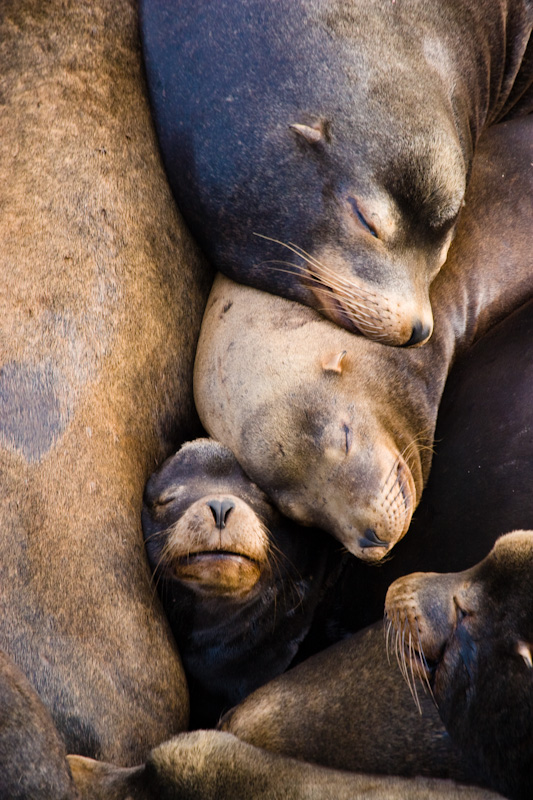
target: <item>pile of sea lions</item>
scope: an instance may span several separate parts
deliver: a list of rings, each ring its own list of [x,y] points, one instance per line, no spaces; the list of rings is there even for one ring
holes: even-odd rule
[[[1,622],[0,627],[0,794],[10,798],[391,798],[530,798],[533,613],[530,601],[533,539],[528,477],[532,466],[530,401],[533,173],[533,9],[527,0],[363,2],[327,0],[140,2],[140,40],[134,1],[8,2],[0,19],[4,120],[0,164],[3,181],[0,399]],[[189,237],[174,200],[203,252]]]

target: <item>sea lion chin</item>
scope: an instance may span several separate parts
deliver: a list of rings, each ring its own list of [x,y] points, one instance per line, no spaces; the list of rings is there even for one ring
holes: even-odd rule
[[[216,268],[234,280],[312,306],[340,326],[383,344],[405,346],[425,343],[434,329],[429,287],[445,261],[464,199],[479,134],[491,124],[532,110],[532,75],[527,50],[533,20],[525,2],[464,0],[461,4],[410,0],[395,3],[281,0],[272,5],[259,0],[203,2],[200,14],[196,2],[179,2],[179,15],[166,0],[141,1],[141,27],[148,82],[157,130],[170,184],[188,224]]]

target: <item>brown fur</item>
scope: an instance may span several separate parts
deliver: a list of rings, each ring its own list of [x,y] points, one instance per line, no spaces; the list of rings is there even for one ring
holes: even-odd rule
[[[0,651],[0,796],[8,800],[73,800],[78,797],[67,763],[64,744],[61,740],[48,712],[27,680],[6,655]]]
[[[136,769],[126,770],[76,757],[69,757],[71,769],[83,800],[151,800],[155,797],[167,800],[236,800],[370,800],[446,800],[497,800],[500,796],[490,791],[433,779],[366,776],[326,769],[263,751],[241,742],[229,734],[211,731],[200,731],[175,738],[153,751],[146,764]]]
[[[141,495],[147,475],[197,424],[191,396],[192,360],[210,276],[175,210],[162,169],[145,96],[134,4],[128,0],[77,1],[5,0],[0,25],[3,112],[0,135],[0,177],[2,193],[0,268],[0,396],[3,402],[0,423],[0,560],[2,564],[0,643],[30,679],[49,708],[70,750],[127,764],[140,761],[152,746],[187,726],[187,693],[179,660],[149,578],[140,528]]]

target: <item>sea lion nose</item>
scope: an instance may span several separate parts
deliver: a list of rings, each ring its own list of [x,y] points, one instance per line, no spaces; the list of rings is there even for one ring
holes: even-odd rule
[[[426,341],[431,334],[432,330],[431,326],[419,320],[418,319],[413,326],[410,339],[402,346],[406,347],[410,347]]]
[[[223,500],[209,500],[206,504],[211,510],[216,526],[221,530],[225,527],[227,519],[231,511],[236,507],[232,500],[225,499]]]
[[[389,544],[389,542],[381,540],[376,534],[375,530],[369,528],[364,531],[364,537],[359,538],[359,544],[361,548],[378,547],[387,547]]]

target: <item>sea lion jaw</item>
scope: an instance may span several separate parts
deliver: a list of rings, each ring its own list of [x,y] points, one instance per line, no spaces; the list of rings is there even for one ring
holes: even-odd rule
[[[237,496],[215,494],[202,497],[191,505],[166,534],[166,539],[160,559],[160,568],[165,576],[186,584],[192,589],[200,593],[241,599],[248,598],[268,565],[268,539],[265,529],[250,507]]]

